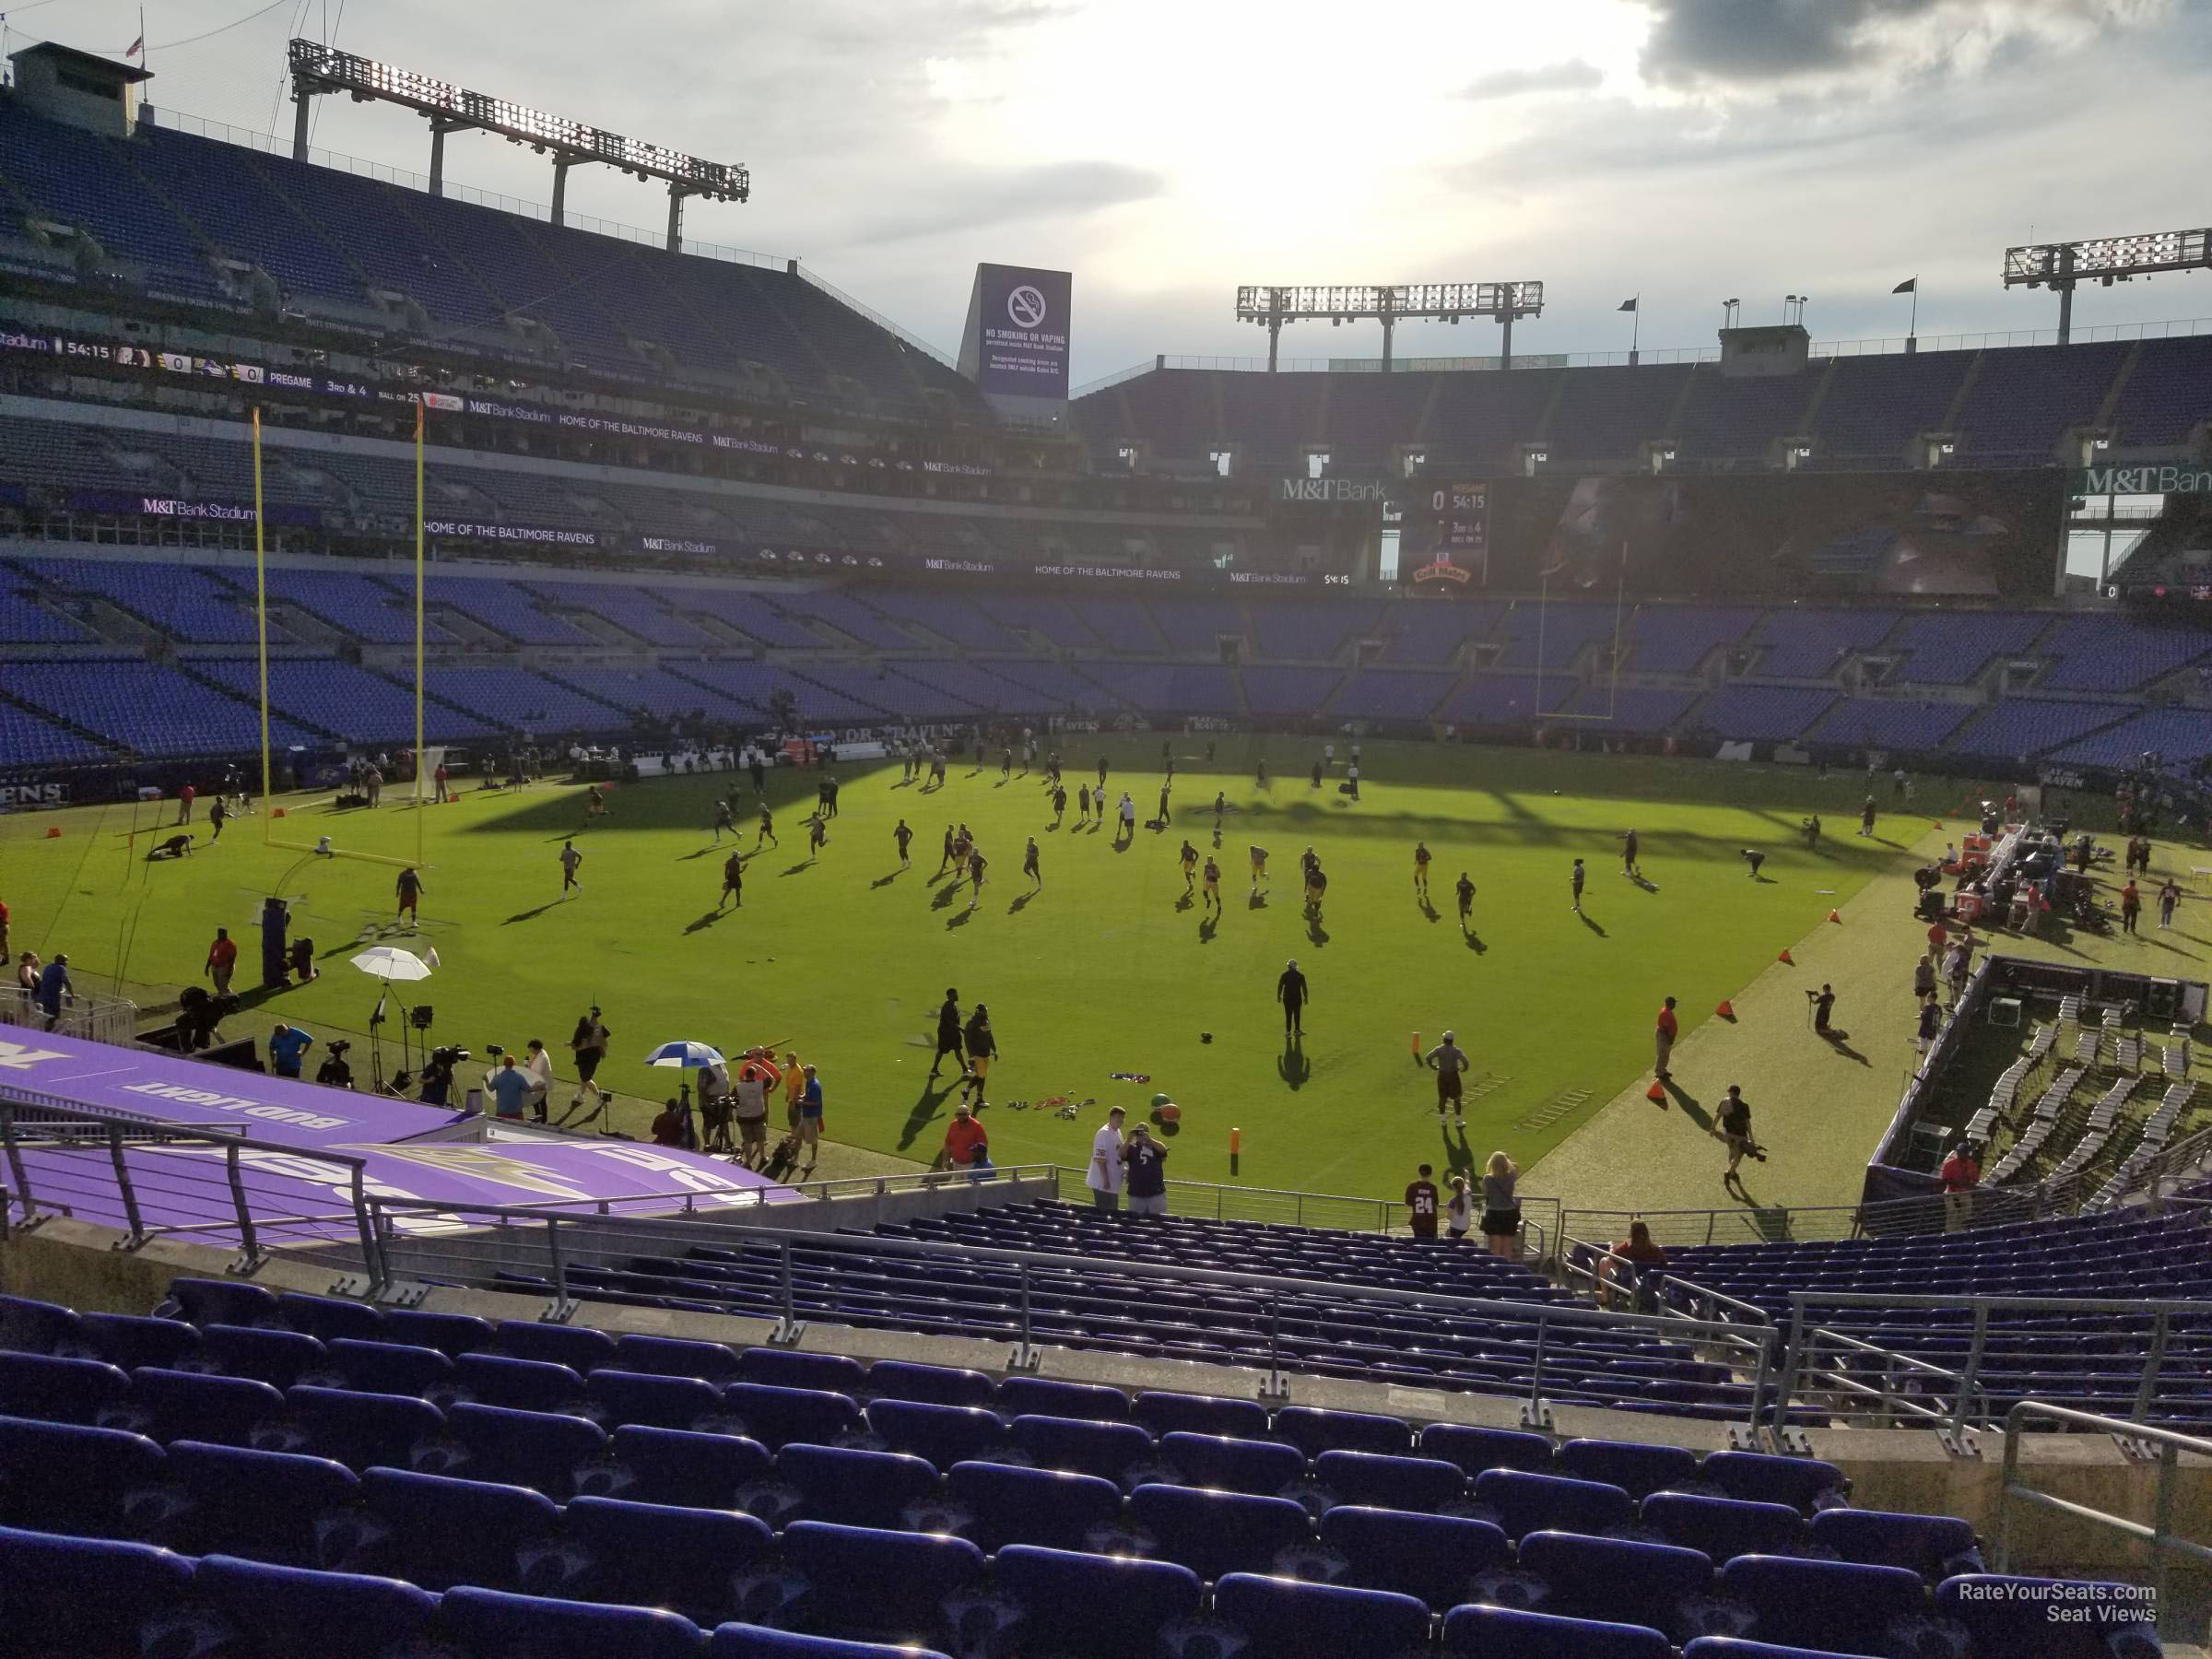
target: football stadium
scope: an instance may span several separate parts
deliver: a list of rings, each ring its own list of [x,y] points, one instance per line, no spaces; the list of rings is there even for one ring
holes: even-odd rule
[[[988,206],[930,279],[967,285],[966,313],[910,331],[794,260],[697,241],[752,196],[750,171],[542,111],[492,53],[397,64],[346,49],[300,0],[277,64],[200,35],[280,100],[258,132],[170,109],[154,47],[86,51],[56,13],[10,23],[0,105],[0,1655],[31,1658],[1439,1659],[2123,1659],[2205,1652],[2212,1536],[2212,322],[2095,322],[2115,284],[2212,272],[2205,228],[2108,234],[2096,199],[2035,199],[2056,240],[1976,250],[2001,333],[1921,335],[1922,277],[1874,284],[1905,334],[1835,341],[1732,298],[1711,345],[1645,348],[1641,295],[1613,304],[1629,349],[1580,350],[1572,285],[1530,279],[1332,285],[1360,263],[1207,293],[1253,356],[1170,355],[1084,382],[1084,271],[994,261]],[[541,206],[458,182],[496,138],[547,178]],[[420,162],[427,173],[315,147],[324,109]],[[1465,100],[1584,86],[1581,60],[1478,81]],[[1647,62],[1701,8],[1665,0]],[[1324,324],[1358,357],[1291,358]]]

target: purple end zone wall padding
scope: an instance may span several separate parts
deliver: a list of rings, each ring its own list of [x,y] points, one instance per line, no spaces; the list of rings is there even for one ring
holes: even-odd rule
[[[188,1124],[233,1124],[245,1138],[289,1150],[252,1150],[241,1159],[241,1173],[254,1216],[328,1214],[349,1205],[350,1171],[313,1154],[321,1150],[363,1160],[367,1189],[375,1195],[459,1205],[564,1205],[604,1200],[612,1213],[646,1214],[681,1210],[687,1193],[697,1210],[745,1206],[786,1195],[789,1191],[732,1163],[693,1153],[615,1139],[476,1138],[482,1116],[222,1067],[179,1056],[17,1030],[0,1041],[0,1095],[39,1106],[63,1102],[93,1116]],[[127,1154],[144,1219],[148,1226],[221,1222],[234,1214],[221,1158],[213,1148],[138,1148]],[[32,1194],[94,1222],[124,1223],[108,1148],[80,1150],[32,1149],[24,1154]],[[314,1230],[351,1236],[351,1219]]]

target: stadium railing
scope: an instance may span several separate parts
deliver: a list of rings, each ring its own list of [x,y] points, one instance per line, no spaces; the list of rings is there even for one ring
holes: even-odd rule
[[[139,1011],[135,1004],[124,999],[81,996],[64,1006],[60,1018],[51,1029],[57,1034],[91,1041],[127,1045],[135,1040]],[[47,1018],[28,991],[18,987],[0,988],[0,1026],[22,1028],[40,1032],[48,1030]]]
[[[2013,1505],[2044,1509],[2125,1535],[2149,1547],[2155,1616],[2161,1636],[2178,1636],[2171,1620],[2176,1599],[2170,1594],[2171,1559],[2176,1554],[2212,1566],[2212,1547],[2182,1535],[2174,1528],[2174,1489],[2180,1453],[2212,1458],[2212,1441],[2034,1400],[2022,1400],[2006,1414],[1998,1510],[1995,1567],[2000,1573],[2011,1572]],[[2027,1423],[2038,1418],[2058,1420],[2131,1441],[2139,1456],[2156,1456],[2159,1470],[2153,1498],[2153,1520],[2148,1524],[2041,1491],[2020,1480],[2020,1443]]]
[[[1018,1276],[1017,1337],[1008,1368],[1033,1370],[1041,1359],[1032,1326],[1032,1277],[1100,1273],[1232,1289],[1268,1319],[1265,1397],[1287,1398],[1289,1376],[1277,1344],[1284,1308],[1315,1303],[1418,1305],[1426,1312],[1463,1315],[1471,1323],[1511,1317],[1534,1327],[1531,1389],[1523,1418],[1534,1425],[1550,1421],[1544,1389],[1548,1344],[1564,1330],[1599,1328],[1696,1343],[1724,1353],[1754,1380],[1746,1427],[1759,1423],[1771,1386],[1775,1331],[1757,1309],[1758,1325],[1669,1313],[1644,1315],[1613,1312],[1578,1303],[1532,1302],[1159,1264],[1137,1260],[946,1244],[913,1239],[731,1226],[708,1219],[671,1220],[642,1217],[580,1218],[535,1206],[454,1206],[371,1196],[367,1202],[379,1240],[370,1268],[434,1282],[503,1288],[496,1274],[533,1273],[553,1288],[547,1318],[566,1319],[577,1305],[569,1276],[573,1268],[700,1246],[775,1251],[780,1288],[772,1342],[794,1343],[805,1331],[793,1269],[794,1253],[843,1252],[859,1257],[892,1255],[935,1260],[963,1268],[994,1263]],[[403,1279],[393,1278],[376,1289],[406,1296]]]
[[[1993,1430],[2010,1422],[1993,1410],[1986,1374],[1994,1370],[2036,1368],[2048,1360],[2050,1338],[1990,1331],[1991,1315],[2044,1312],[2077,1316],[2114,1315],[2149,1319],[2129,1432],[2142,1430],[2168,1372],[2170,1338],[2175,1320],[2212,1324],[2212,1301],[2184,1300],[1919,1295],[1893,1292],[1820,1291],[1790,1291],[1792,1312],[1774,1401],[1778,1422],[1800,1395],[1819,1394],[1814,1408],[1841,1423],[1888,1427],[1918,1425],[1935,1429],[1956,1442],[1968,1430]],[[1829,1313],[1853,1307],[1888,1316],[1935,1310],[1971,1312],[1968,1356],[1955,1370],[1825,1326],[1808,1312],[1808,1304]]]

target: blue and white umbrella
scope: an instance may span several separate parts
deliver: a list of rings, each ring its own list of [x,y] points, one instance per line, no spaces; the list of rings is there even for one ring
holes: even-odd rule
[[[725,1065],[724,1056],[711,1045],[688,1040],[663,1043],[645,1057],[645,1064],[655,1066],[697,1069]]]

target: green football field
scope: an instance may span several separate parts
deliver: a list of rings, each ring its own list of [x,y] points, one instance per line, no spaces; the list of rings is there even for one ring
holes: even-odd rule
[[[990,1006],[1001,1050],[986,1119],[995,1160],[1081,1162],[1104,1105],[1170,1094],[1184,1108],[1170,1172],[1192,1180],[1229,1180],[1230,1129],[1242,1131],[1236,1179],[1250,1185],[1366,1194],[1396,1193],[1414,1161],[1467,1162],[1501,1147],[1526,1166],[1649,1073],[1653,1017],[1664,994],[1677,994],[1685,1037],[1879,873],[1896,875],[1962,785],[1919,780],[1914,806],[1885,814],[1876,840],[1853,835],[1863,777],[1673,760],[1370,742],[1357,806],[1335,788],[1309,784],[1317,741],[1224,738],[1210,767],[1203,737],[1178,735],[1172,828],[1118,847],[1112,829],[1053,828],[1041,780],[956,763],[941,791],[903,785],[896,764],[843,767],[841,809],[819,858],[806,852],[814,772],[771,774],[781,846],[757,846],[748,786],[733,775],[659,780],[616,788],[609,816],[587,822],[578,787],[477,792],[425,811],[423,929],[442,966],[412,1000],[435,1006],[435,1039],[473,1049],[545,1039],[564,1078],[573,1020],[596,999],[616,1039],[601,1080],[617,1092],[619,1125],[636,1134],[676,1079],[640,1062],[662,1040],[696,1038],[727,1050],[771,1040],[820,1066],[831,1140],[927,1161],[942,1143],[953,1077],[929,1077],[934,1012],[947,985]],[[318,982],[253,1000],[225,1030],[263,1035],[276,1018],[357,1038],[357,1072],[368,1076],[365,1029],[379,986],[347,964],[363,938],[392,933],[394,867],[360,858],[319,859],[263,845],[264,829],[302,843],[328,832],[341,851],[412,857],[419,816],[389,790],[380,812],[336,812],[324,797],[293,797],[283,821],[245,818],[182,861],[147,861],[154,809],[123,806],[0,820],[0,894],[14,907],[16,948],[69,951],[80,993],[120,986],[150,1004],[194,979],[218,924],[241,941],[241,987],[257,981],[259,898],[285,893],[323,962]],[[1065,754],[1069,784],[1093,777],[1100,753],[1148,819],[1158,803],[1161,736],[1075,738]],[[1431,1079],[1409,1056],[1450,1027],[1473,1056],[1465,1133],[1439,1134]],[[1215,790],[1226,791],[1221,915],[1186,898],[1176,851],[1183,835],[1209,853]],[[711,844],[713,800],[739,789],[747,871],[743,909],[715,915],[723,854]],[[971,824],[991,862],[982,900],[935,877],[947,822]],[[1302,1043],[1286,1044],[1274,983],[1294,957],[1312,986]],[[1298,857],[1312,845],[1331,877],[1324,912],[1302,913]],[[562,900],[557,853],[566,834],[585,853],[580,895]],[[1074,1122],[1012,1104],[1062,1096],[1097,1103]],[[1464,869],[1477,886],[1471,930],[1459,927],[1452,886]],[[1412,888],[1418,840],[1434,853],[1430,906]],[[1641,834],[1643,885],[1622,875],[1618,836]],[[916,830],[913,868],[899,869],[891,830],[901,815]],[[1570,910],[1569,866],[1579,854],[1590,866],[1583,917]],[[1808,853],[1794,830],[1805,812],[1820,812],[1830,833]],[[1247,848],[1268,848],[1271,882],[1251,897]],[[1020,875],[1030,834],[1043,850],[1041,889]],[[1765,851],[1764,880],[1750,879],[1744,847]],[[1253,762],[1265,756],[1273,787],[1257,789]]]

